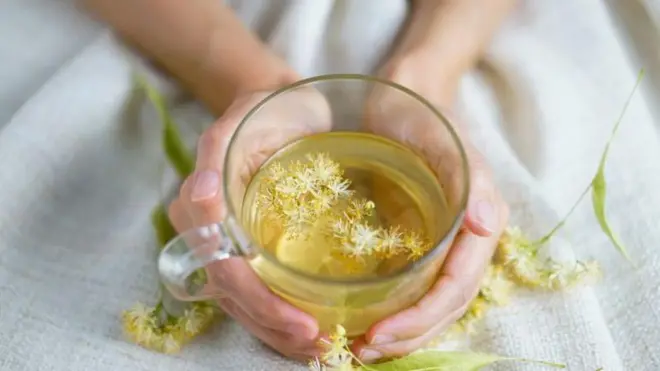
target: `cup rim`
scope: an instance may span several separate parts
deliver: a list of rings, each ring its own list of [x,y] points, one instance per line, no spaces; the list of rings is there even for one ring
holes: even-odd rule
[[[459,205],[459,211],[455,216],[450,228],[436,243],[434,247],[423,256],[403,268],[385,276],[358,278],[342,278],[324,277],[313,275],[282,263],[270,252],[254,243],[251,237],[246,236],[251,247],[270,262],[287,271],[304,278],[321,284],[344,285],[359,285],[378,284],[396,279],[417,270],[438,255],[444,252],[443,248],[449,240],[454,238],[463,222],[466,210],[470,186],[470,180],[467,154],[460,138],[450,120],[425,98],[412,90],[402,85],[376,76],[360,74],[324,74],[303,79],[277,89],[259,101],[241,120],[231,136],[228,143],[225,162],[227,163],[236,138],[245,124],[264,106],[275,98],[303,86],[310,86],[316,83],[332,81],[361,81],[388,86],[408,95],[429,109],[434,116],[441,122],[449,132],[460,153],[461,161],[464,165],[461,173],[465,180]],[[226,202],[227,218],[233,218],[237,215],[230,198],[227,184],[230,174],[227,166],[223,166],[223,195]]]

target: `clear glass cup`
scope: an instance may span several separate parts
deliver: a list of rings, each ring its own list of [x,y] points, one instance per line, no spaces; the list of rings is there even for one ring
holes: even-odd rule
[[[414,304],[427,292],[436,279],[447,252],[463,221],[469,186],[466,156],[458,136],[447,118],[423,98],[409,89],[391,82],[365,75],[324,75],[303,80],[272,93],[259,102],[242,120],[230,141],[224,162],[223,189],[227,213],[222,222],[186,231],[171,241],[161,252],[158,261],[158,270],[163,284],[174,297],[183,301],[205,300],[220,296],[211,266],[213,262],[226,259],[246,259],[257,274],[270,289],[297,307],[311,314],[318,320],[321,330],[329,330],[339,323],[345,327],[349,336],[360,336],[374,323]],[[244,224],[244,199],[248,182],[243,161],[245,148],[254,147],[255,135],[268,125],[291,119],[309,120],[308,110],[317,106],[299,97],[310,93],[322,98],[329,109],[332,132],[369,132],[397,141],[403,151],[409,148],[428,160],[445,197],[444,219],[434,226],[433,247],[422,257],[387,275],[361,278],[339,278],[313,275],[284,264],[270,251],[255,243],[250,227]],[[359,145],[348,149],[354,156],[372,156],[368,160],[376,164],[393,160],[378,157],[378,153],[362,153]],[[201,284],[192,278],[199,269],[207,269],[208,282]],[[400,175],[413,180],[420,176],[415,170],[403,168]],[[383,120],[398,120],[383,129],[378,122]],[[266,158],[274,153],[263,154]]]

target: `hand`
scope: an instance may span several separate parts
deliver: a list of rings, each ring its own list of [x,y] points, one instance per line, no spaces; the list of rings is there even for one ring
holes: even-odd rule
[[[282,300],[266,287],[244,259],[232,258],[217,262],[207,268],[209,280],[215,290],[219,289],[224,295],[218,302],[222,309],[245,327],[248,331],[285,356],[305,361],[317,355],[318,326],[314,318]],[[253,93],[240,96],[213,125],[202,134],[198,146],[195,172],[183,182],[179,195],[169,207],[169,216],[179,234],[188,229],[222,221],[225,214],[221,176],[229,140],[240,121],[259,101],[266,97],[269,93]],[[311,90],[299,90],[280,97],[276,111],[269,110],[268,122],[244,126],[240,133],[242,147],[232,149],[232,163],[242,164],[241,178],[246,184],[264,161],[277,150],[292,140],[318,132],[330,130],[330,110],[323,96]]]
[[[419,349],[442,333],[446,328],[462,316],[472,299],[476,296],[482,276],[493,255],[499,238],[508,222],[508,207],[492,180],[491,173],[483,157],[471,142],[463,127],[456,127],[467,154],[469,165],[470,188],[465,222],[451,247],[438,280],[426,295],[412,307],[374,324],[364,337],[354,343],[353,350],[365,362],[371,362],[383,358],[403,356]],[[367,108],[367,126],[370,131],[399,141],[423,154],[438,174],[444,174],[449,181],[459,179],[461,167],[460,158],[446,150],[452,143],[445,129],[429,115],[421,112],[420,107],[413,107],[409,104],[419,104],[403,98],[401,93],[382,90],[374,92]],[[437,106],[450,105],[453,98],[452,90],[456,85],[443,85],[439,82],[429,84],[426,76],[404,70],[390,69],[386,78],[399,83],[415,91],[426,98]]]

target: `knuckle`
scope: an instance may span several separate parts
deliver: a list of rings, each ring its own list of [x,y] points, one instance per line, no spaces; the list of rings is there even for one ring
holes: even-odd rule
[[[227,293],[234,295],[238,294],[234,284],[235,278],[231,268],[223,266],[222,261],[212,263],[206,270],[210,273],[209,275],[213,280],[213,285],[219,289]]]
[[[215,124],[205,130],[200,136],[198,141],[198,145],[206,149],[212,148],[216,148],[222,143],[223,139],[223,130],[221,130],[221,125]]]
[[[273,298],[270,297],[263,300],[261,304],[255,307],[255,314],[261,318],[267,323],[274,326],[278,326],[286,323],[291,320],[287,318],[286,313],[283,309],[281,303],[278,302]]]
[[[193,201],[195,214],[202,215],[202,216],[209,215],[215,215],[214,211],[218,208],[219,202],[217,197],[207,199],[197,200]]]
[[[179,197],[178,197],[181,201],[184,205],[186,200],[190,198],[189,196],[191,192],[192,182],[192,181],[194,174],[189,176],[185,179],[180,187],[179,192]],[[186,206],[182,205],[182,208]]]

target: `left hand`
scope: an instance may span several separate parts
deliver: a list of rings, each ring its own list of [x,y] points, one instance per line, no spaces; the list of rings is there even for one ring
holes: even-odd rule
[[[352,350],[365,362],[372,362],[384,358],[404,356],[422,347],[441,334],[450,325],[462,316],[471,301],[478,292],[480,281],[493,255],[499,239],[508,221],[509,209],[493,181],[490,170],[483,157],[471,142],[464,127],[456,125],[454,129],[458,132],[467,155],[471,188],[464,223],[449,251],[438,280],[425,296],[415,305],[373,325],[363,338],[357,339]],[[438,122],[429,122],[428,117],[415,119],[410,110],[404,110],[406,102],[400,99],[402,95],[398,92],[378,91],[373,94],[372,104],[377,104],[379,109],[367,110],[369,117],[368,129],[376,133],[402,142],[425,156],[430,165],[440,174],[460,170],[461,164],[458,160],[449,158],[442,152],[443,144],[452,145]],[[459,81],[444,83],[431,79],[418,69],[406,69],[404,65],[389,64],[380,76],[405,86],[421,95],[437,107],[446,115],[446,108],[452,105]]]

